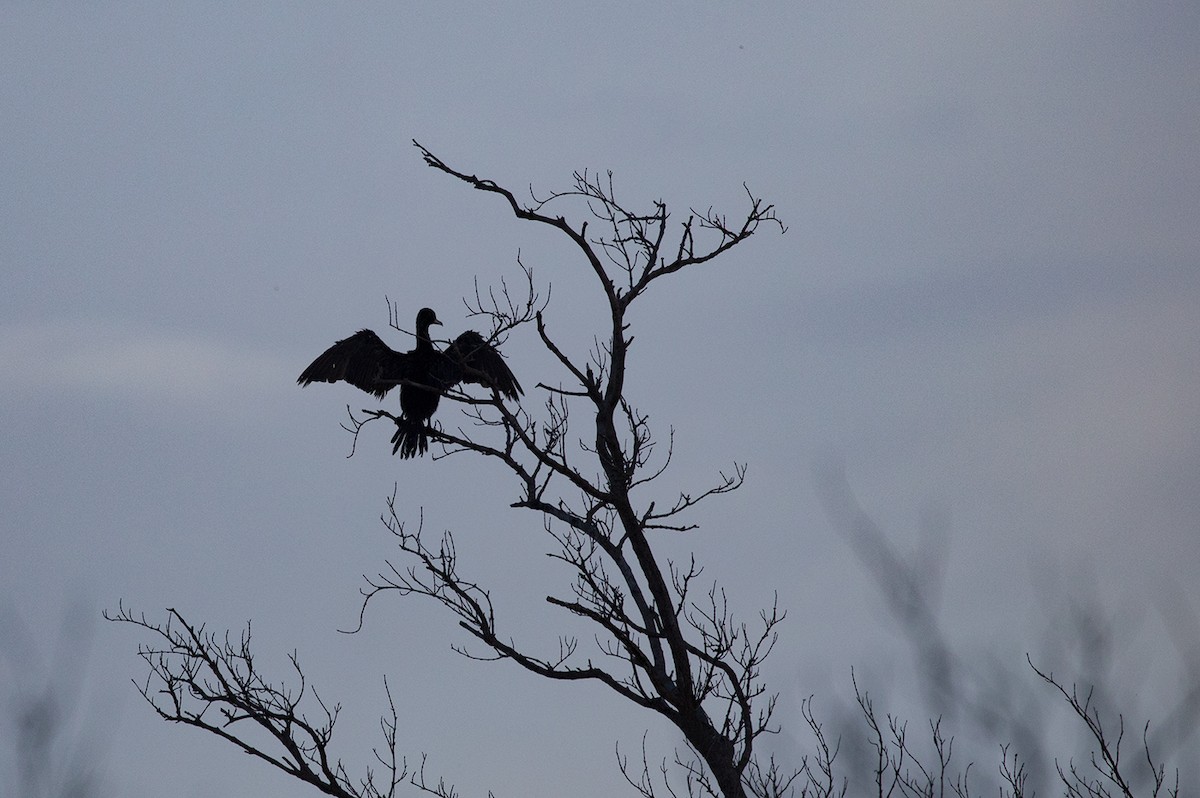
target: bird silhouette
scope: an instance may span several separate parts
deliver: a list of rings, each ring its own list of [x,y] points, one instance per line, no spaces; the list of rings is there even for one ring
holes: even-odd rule
[[[399,386],[402,417],[396,420],[397,430],[392,439],[393,453],[407,459],[425,453],[428,448],[428,424],[444,394],[464,381],[493,389],[514,402],[524,391],[496,348],[475,331],[462,332],[444,351],[437,348],[430,337],[429,327],[441,324],[432,308],[421,308],[416,317],[416,346],[408,352],[397,352],[389,347],[371,330],[365,329],[337,342],[314,360],[302,373],[296,382],[303,387],[312,383],[344,381],[381,399],[393,388]]]

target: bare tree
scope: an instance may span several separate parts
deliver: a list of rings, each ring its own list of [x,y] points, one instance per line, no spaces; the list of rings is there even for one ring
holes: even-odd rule
[[[425,596],[443,604],[486,652],[461,651],[471,657],[510,661],[539,676],[557,680],[599,682],[621,697],[669,720],[686,741],[687,750],[653,780],[644,755],[641,769],[618,757],[627,781],[647,798],[681,777],[687,793],[729,797],[786,794],[800,776],[814,794],[833,794],[832,761],[836,754],[809,711],[805,714],[819,742],[819,754],[792,772],[756,756],[755,742],[772,728],[775,699],[760,681],[760,667],[773,648],[784,612],[772,605],[748,623],[736,617],[721,587],[699,582],[702,569],[694,559],[676,564],[655,552],[654,533],[694,529],[689,513],[704,500],[736,490],[744,482],[745,465],[735,464],[707,488],[657,500],[641,498],[671,462],[672,442],[661,443],[625,388],[631,342],[629,310],[655,282],[713,260],[758,232],[764,224],[784,230],[772,207],[746,188],[747,208],[734,219],[713,211],[691,211],[676,225],[661,200],[646,210],[632,210],[618,201],[611,174],[575,173],[572,188],[523,201],[502,185],[455,169],[414,141],[428,166],[505,202],[517,218],[550,228],[568,239],[594,278],[608,317],[590,352],[576,354],[560,343],[527,269],[528,292],[514,297],[507,287],[475,292],[470,310],[490,323],[492,342],[528,324],[560,368],[538,384],[543,404],[537,411],[507,404],[497,392],[483,399],[455,389],[445,394],[465,411],[466,426],[431,429],[430,440],[445,447],[443,456],[481,455],[519,478],[520,492],[511,506],[540,515],[554,557],[569,566],[573,579],[545,600],[590,626],[591,650],[585,651],[578,636],[563,633],[554,652],[537,652],[506,635],[486,587],[460,571],[455,538],[448,533],[431,541],[419,520],[401,518],[393,500],[382,517],[404,556],[367,582],[362,609],[383,592]],[[242,636],[215,635],[171,609],[165,622],[153,621],[122,606],[111,618],[143,627],[156,641],[139,649],[150,673],[139,689],[163,719],[201,728],[333,796],[392,796],[404,782],[440,796],[454,789],[411,768],[397,749],[395,704],[383,718],[383,743],[375,753],[385,771],[352,778],[331,750],[338,710],[309,687],[294,655],[294,686],[270,681],[256,666],[248,627]],[[373,420],[398,418],[385,410],[366,410],[349,421],[355,440]],[[582,211],[583,221],[570,221],[558,209]]]
[[[606,324],[583,355],[565,346],[525,264],[525,288],[476,289],[467,303],[472,314],[488,322],[490,344],[530,326],[558,369],[538,382],[539,408],[508,404],[495,388],[484,398],[454,387],[443,394],[463,411],[458,425],[432,426],[428,436],[445,457],[480,456],[519,480],[512,507],[538,516],[551,552],[572,574],[566,585],[548,586],[547,603],[568,614],[554,651],[539,651],[509,636],[484,583],[464,571],[453,534],[427,535],[423,517],[403,518],[392,495],[381,518],[402,554],[367,580],[356,631],[362,631],[366,607],[382,593],[423,596],[445,606],[474,643],[455,648],[472,659],[510,662],[545,679],[596,683],[671,722],[686,743],[671,761],[653,765],[643,743],[640,766],[618,751],[618,765],[631,788],[642,795],[844,797],[851,777],[872,779],[870,795],[968,798],[973,765],[956,764],[950,724],[937,717],[918,735],[893,714],[877,715],[873,699],[854,682],[857,710],[866,727],[865,756],[851,762],[850,776],[840,774],[841,739],[816,720],[811,697],[800,706],[814,746],[790,768],[760,753],[757,742],[774,729],[776,701],[759,676],[785,614],[776,604],[743,622],[718,584],[703,582],[695,555],[680,564],[655,549],[656,533],[694,530],[692,510],[708,499],[740,488],[747,468],[735,463],[706,488],[656,499],[650,495],[672,460],[672,438],[662,442],[625,388],[632,341],[629,310],[655,282],[713,260],[768,225],[783,230],[771,206],[746,189],[747,208],[733,220],[714,211],[690,212],[674,226],[663,201],[637,212],[618,201],[611,175],[575,173],[572,188],[524,201],[496,182],[456,170],[414,141],[428,166],[504,202],[516,217],[564,235],[594,279]],[[200,728],[327,794],[347,798],[390,798],[406,787],[447,798],[458,792],[441,778],[427,777],[423,757],[413,766],[399,749],[397,699],[384,679],[388,705],[381,721],[382,743],[373,750],[378,767],[352,776],[335,751],[333,736],[341,708],[310,687],[295,653],[290,681],[271,678],[257,666],[249,626],[239,635],[211,632],[172,608],[161,622],[121,606],[109,618],[139,627],[152,638],[138,650],[149,671],[137,688],[163,719]],[[1015,798],[1029,794],[1029,756],[1037,760],[1036,717],[1022,718],[986,680],[963,666],[939,628],[928,586],[860,509],[836,474],[821,487],[832,515],[883,587],[928,679],[926,694],[949,713],[1016,740],[999,744],[999,793]],[[1106,728],[1091,697],[1034,668],[1080,718],[1095,749],[1089,771],[1069,763],[1056,769],[1067,796],[1133,795],[1130,763],[1120,758],[1125,722]],[[1143,733],[1142,760],[1151,795],[1178,793],[1153,751],[1148,725]],[[347,426],[355,443],[381,420],[403,421],[386,410],[352,412]],[[582,623],[587,636],[568,632]],[[572,208],[583,221],[568,220]]]

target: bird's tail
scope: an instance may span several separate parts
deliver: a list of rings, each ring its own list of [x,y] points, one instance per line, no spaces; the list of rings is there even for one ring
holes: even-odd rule
[[[406,418],[397,418],[396,423],[397,428],[391,440],[393,444],[393,454],[398,454],[404,459],[409,459],[424,454],[428,448],[428,431],[423,423]]]

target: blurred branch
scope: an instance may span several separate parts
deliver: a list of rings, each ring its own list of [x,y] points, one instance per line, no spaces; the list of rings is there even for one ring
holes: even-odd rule
[[[92,730],[82,710],[88,662],[91,657],[91,623],[84,619],[91,613],[80,605],[70,606],[60,628],[55,652],[47,657],[41,652],[33,630],[9,608],[0,608],[0,659],[9,673],[8,684],[3,725],[11,726],[11,734],[0,734],[0,740],[12,742],[15,770],[12,794],[28,798],[97,798],[110,793],[102,774],[104,754],[101,750],[100,735]]]

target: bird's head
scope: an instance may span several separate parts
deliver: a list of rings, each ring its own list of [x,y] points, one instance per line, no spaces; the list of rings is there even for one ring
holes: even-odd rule
[[[437,318],[435,313],[432,309],[425,307],[420,310],[417,315],[416,324],[417,328],[426,330],[432,325],[441,325],[442,323]]]

